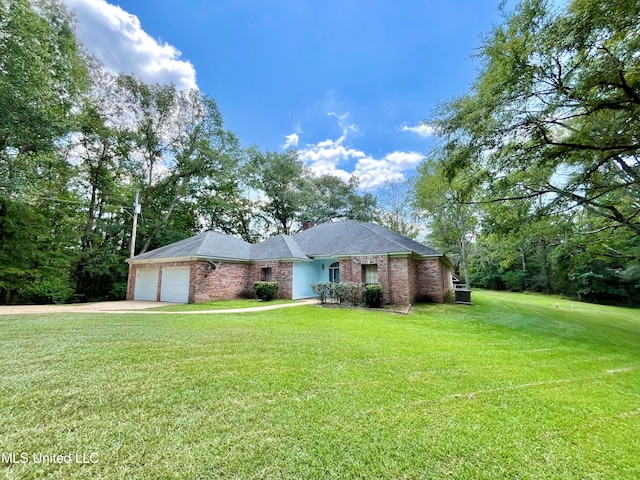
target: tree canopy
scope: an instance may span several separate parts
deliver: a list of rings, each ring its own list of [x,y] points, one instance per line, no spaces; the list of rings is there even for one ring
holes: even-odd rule
[[[186,238],[205,229],[216,229],[254,242],[276,233],[294,233],[306,218],[319,222],[351,218],[371,220],[376,198],[359,192],[356,178],[347,183],[332,176],[315,177],[298,158],[296,152],[261,152],[258,148],[243,149],[236,135],[226,128],[215,100],[196,90],[182,90],[173,85],[148,84],[133,76],[108,74],[96,59],[88,57],[75,37],[73,18],[58,0],[0,0],[0,143],[0,303],[56,302],[123,298],[127,288],[127,263],[132,231],[133,199],[139,194],[141,206],[135,254]]]
[[[459,193],[460,199],[454,202],[459,208],[472,206],[481,220],[481,231],[476,243],[476,281],[486,285],[489,278],[512,272],[511,286],[569,293],[595,292],[598,281],[612,285],[636,271],[640,256],[637,239],[640,232],[640,61],[640,2],[573,0],[562,6],[543,0],[523,0],[484,40],[478,55],[483,65],[469,93],[440,106],[428,122],[436,127],[441,142],[432,157],[439,163],[438,170]],[[601,287],[602,299],[637,301],[637,285],[626,288]],[[567,245],[596,257],[572,258]],[[606,234],[610,245],[593,248],[604,240]],[[432,174],[422,173],[423,183]],[[593,288],[585,286],[587,276]]]

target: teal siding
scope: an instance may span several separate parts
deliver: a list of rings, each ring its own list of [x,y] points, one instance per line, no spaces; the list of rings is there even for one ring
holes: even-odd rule
[[[335,260],[316,260],[309,262],[299,262],[293,264],[293,276],[292,299],[312,298],[314,295],[310,286],[312,283],[329,282],[329,267]]]

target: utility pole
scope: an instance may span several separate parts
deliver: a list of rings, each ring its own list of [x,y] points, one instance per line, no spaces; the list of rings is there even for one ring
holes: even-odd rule
[[[137,190],[136,193],[134,207],[133,222],[131,238],[130,247],[130,258],[133,258],[135,254],[135,248],[137,229],[137,224],[138,216],[141,211],[141,206],[139,203],[139,193]]]

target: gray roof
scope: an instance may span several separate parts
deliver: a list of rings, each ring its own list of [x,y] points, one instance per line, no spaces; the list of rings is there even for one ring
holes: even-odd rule
[[[361,223],[354,221],[346,221],[342,222],[321,224],[291,236],[308,256],[339,256],[377,254],[398,253],[415,254],[423,256],[443,256],[440,252],[389,230],[376,224],[370,223]]]
[[[246,261],[255,260],[308,260],[317,256],[328,257],[385,254],[393,253],[400,254],[415,254],[428,257],[443,256],[440,252],[373,223],[361,223],[354,221],[321,224],[293,235],[278,235],[258,244],[250,244],[236,237],[216,232],[205,232],[195,236],[134,257],[133,261],[186,257],[195,257]]]
[[[281,234],[271,238],[263,242],[251,246],[251,260],[257,260],[287,259],[308,260],[310,259],[290,236]]]
[[[234,236],[211,231],[208,231],[192,237],[159,248],[134,257],[134,260],[147,260],[168,258],[191,257],[200,257],[216,259],[243,260],[247,261],[251,260],[250,252],[251,248],[251,244]]]

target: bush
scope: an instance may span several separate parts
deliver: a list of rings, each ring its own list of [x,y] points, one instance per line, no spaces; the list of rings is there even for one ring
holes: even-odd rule
[[[331,283],[325,282],[320,283],[315,283],[311,284],[311,289],[314,294],[319,300],[321,304],[325,304],[327,299],[332,297],[332,290]]]
[[[341,282],[339,283],[335,283],[335,297],[339,303],[345,303],[350,304],[355,306],[360,304],[362,295],[363,284],[356,282]]]
[[[367,307],[374,308],[381,308],[383,304],[383,289],[381,285],[377,284],[371,284],[365,286],[363,292],[364,302]]]
[[[254,291],[257,298],[263,301],[270,301],[274,299],[278,291],[279,287],[279,282],[262,282],[255,282],[253,285]]]
[[[363,284],[355,282],[342,282],[336,283],[332,282],[313,283],[311,286],[313,292],[322,304],[326,303],[326,299],[331,299],[339,303],[345,303],[353,305],[359,305],[362,294]]]

